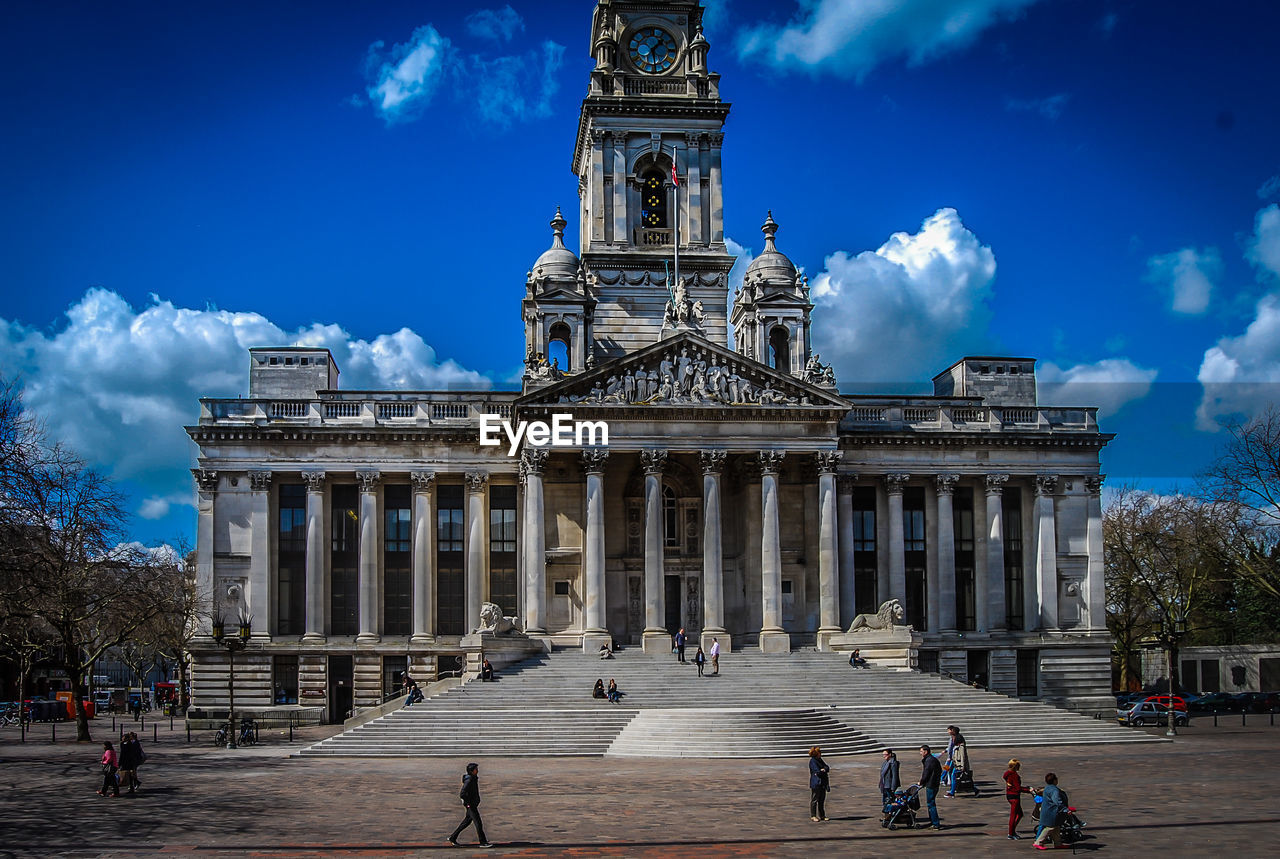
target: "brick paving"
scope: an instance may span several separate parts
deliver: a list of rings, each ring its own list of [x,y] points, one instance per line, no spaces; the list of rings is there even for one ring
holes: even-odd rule
[[[982,797],[939,800],[945,831],[886,831],[878,825],[878,756],[832,757],[831,822],[816,824],[808,820],[807,760],[699,760],[596,758],[479,758],[484,796],[482,811],[496,853],[519,856],[649,857],[1037,855],[1030,842],[1005,839],[1007,808],[998,776],[1011,753],[1021,759],[1030,783],[1052,768],[1089,826],[1079,852],[1171,856],[1269,853],[1280,836],[1280,811],[1263,782],[1280,750],[1280,729],[1259,716],[1245,728],[1235,723],[1184,729],[1174,744],[971,750]],[[298,758],[287,755],[335,729],[300,730],[293,746],[277,731],[258,747],[233,751],[212,748],[204,731],[188,746],[183,733],[161,729],[155,744],[148,724],[141,793],[108,800],[95,795],[100,741],[110,735],[109,724],[95,727],[96,745],[74,743],[65,724],[56,744],[49,742],[49,726],[40,726],[27,744],[18,744],[16,729],[0,728],[0,857],[182,854],[287,857],[334,856],[476,855],[480,850],[451,848],[443,840],[462,816],[456,790],[465,760]],[[918,773],[918,751],[898,750],[906,778]],[[1029,815],[1020,832],[1032,833]]]

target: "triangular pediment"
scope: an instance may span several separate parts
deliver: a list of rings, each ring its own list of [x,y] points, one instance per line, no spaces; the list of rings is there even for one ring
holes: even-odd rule
[[[573,404],[628,407],[671,406],[702,408],[767,407],[833,409],[847,411],[849,404],[833,392],[802,381],[714,343],[693,332],[680,332],[648,347],[607,362],[591,370],[528,393],[516,401],[517,406]]]

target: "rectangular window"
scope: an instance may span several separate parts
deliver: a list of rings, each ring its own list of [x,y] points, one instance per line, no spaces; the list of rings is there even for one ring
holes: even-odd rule
[[[355,485],[334,485],[331,495],[331,551],[330,564],[331,574],[330,615],[331,633],[335,635],[355,635],[358,631],[358,591],[359,535],[358,493]]]
[[[1017,654],[1017,664],[1016,668],[1017,680],[1017,697],[1034,697],[1039,694],[1038,685],[1038,650],[1032,649],[1018,649]]]
[[[489,600],[499,606],[505,616],[516,616],[518,587],[517,562],[516,486],[496,484],[491,486],[489,491],[490,513],[490,565]]]
[[[906,589],[906,622],[920,632],[927,631],[928,607],[927,603],[926,548],[924,500],[923,487],[907,487],[903,494],[903,506]]]
[[[278,655],[272,658],[273,702],[278,705],[298,703],[298,656]]]
[[[276,628],[278,635],[301,635],[304,631],[305,620],[306,542],[306,488],[299,484],[283,484],[278,487],[278,500]]]
[[[876,491],[874,487],[855,487],[853,494],[854,556],[854,591],[855,613],[874,613],[878,610],[877,587],[878,569],[876,531]]]
[[[953,499],[954,563],[956,583],[956,619],[957,629],[963,631],[976,631],[976,582],[975,559],[974,508],[973,491],[971,487],[960,487],[955,490]]]
[[[1023,630],[1025,626],[1024,612],[1023,541],[1021,499],[1021,490],[1017,487],[1006,487],[1003,493],[1002,508],[1002,521],[1004,540],[1004,561],[1006,617],[1008,630]]]
[[[437,621],[439,635],[462,635],[466,633],[465,600],[464,519],[464,492],[461,484],[451,485],[439,485],[437,489]]]
[[[384,632],[389,635],[409,635],[412,629],[412,516],[409,485],[390,484],[384,488],[384,559],[383,618]]]
[[[407,672],[407,656],[384,656],[382,666],[382,690],[384,696],[390,696],[403,691],[403,685],[404,677]]]

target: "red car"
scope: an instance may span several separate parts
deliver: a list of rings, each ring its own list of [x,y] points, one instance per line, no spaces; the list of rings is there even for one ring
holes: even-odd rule
[[[1142,700],[1158,703],[1166,707],[1170,707],[1176,711],[1187,712],[1188,706],[1185,700],[1181,696],[1164,694],[1162,695],[1152,695]]]

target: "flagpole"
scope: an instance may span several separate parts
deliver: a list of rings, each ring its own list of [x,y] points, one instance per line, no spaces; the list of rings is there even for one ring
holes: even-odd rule
[[[674,266],[674,283],[679,284],[679,264],[678,245],[680,212],[679,203],[679,186],[676,165],[676,148],[673,143],[672,164],[672,173],[674,196],[674,219],[673,244]],[[676,308],[677,314],[680,308]]]

